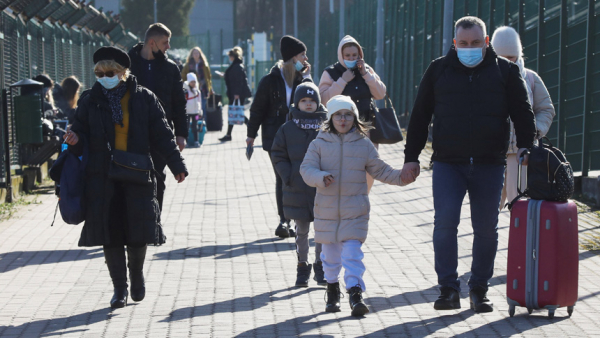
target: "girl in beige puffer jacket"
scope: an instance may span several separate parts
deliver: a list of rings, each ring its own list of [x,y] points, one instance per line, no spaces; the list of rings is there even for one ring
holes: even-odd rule
[[[361,298],[365,288],[363,277],[366,268],[362,262],[364,256],[361,247],[367,236],[370,207],[366,177],[367,172],[376,179],[388,184],[405,185],[400,178],[401,170],[395,169],[380,159],[377,150],[367,136],[368,128],[358,117],[358,111],[353,101],[347,96],[337,95],[327,103],[328,117],[323,129],[310,145],[300,168],[300,172],[306,184],[317,188],[314,209],[315,242],[322,244],[321,258],[327,283],[327,312],[339,312],[339,284],[338,279],[342,266],[345,270],[344,280],[348,293],[353,316],[361,316],[370,311]]]

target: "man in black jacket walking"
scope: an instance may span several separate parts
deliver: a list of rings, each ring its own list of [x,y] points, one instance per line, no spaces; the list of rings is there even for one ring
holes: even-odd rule
[[[536,132],[534,116],[518,66],[503,58],[498,57],[490,46],[484,22],[477,17],[464,17],[456,22],[454,46],[447,55],[433,61],[422,78],[410,121],[408,130],[402,179],[407,182],[414,181],[419,174],[418,157],[427,140],[429,125],[433,115],[433,193],[435,214],[433,241],[435,256],[435,268],[441,293],[433,308],[439,310],[460,309],[460,283],[457,270],[458,262],[457,233],[464,194],[469,193],[471,212],[471,221],[474,234],[472,257],[471,276],[468,283],[471,309],[477,312],[493,312],[493,306],[487,297],[488,281],[492,277],[497,245],[498,206],[500,202],[509,136],[509,117],[514,123],[520,153],[533,145]]]
[[[156,23],[149,26],[145,34],[145,41],[134,46],[128,53],[131,60],[131,73],[137,77],[138,83],[154,92],[160,100],[171,128],[174,128],[174,132],[180,152],[185,148],[188,134],[186,109],[186,100],[183,88],[183,84],[178,66],[166,56],[166,52],[170,47],[169,43],[171,34],[170,30],[164,25],[160,23]],[[151,153],[157,177],[157,199],[162,210],[166,176],[165,167],[167,162],[159,154]]]

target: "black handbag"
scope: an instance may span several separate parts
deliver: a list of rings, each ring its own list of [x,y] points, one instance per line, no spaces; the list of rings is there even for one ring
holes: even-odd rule
[[[375,128],[370,131],[370,138],[373,143],[384,144],[394,144],[403,140],[403,136],[400,127],[392,102],[388,95],[386,94],[385,108],[381,108],[375,111],[375,116],[373,125]],[[390,103],[390,108],[387,107],[387,103],[388,99]]]
[[[145,184],[152,184],[151,171],[153,168],[153,164],[151,158],[148,154],[140,154],[123,151],[115,149],[112,149],[111,154],[111,161],[108,173],[108,178],[114,181],[144,185]]]
[[[140,154],[114,149],[111,147],[106,130],[102,121],[102,117],[100,117],[101,126],[104,133],[106,143],[108,149],[111,154],[111,160],[108,172],[108,178],[113,181],[136,184],[143,185],[152,184],[151,172],[153,169],[153,163],[149,154]]]

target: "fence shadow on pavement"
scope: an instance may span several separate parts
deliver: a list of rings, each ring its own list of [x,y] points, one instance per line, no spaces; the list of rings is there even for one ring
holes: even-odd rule
[[[57,250],[35,251],[17,251],[0,254],[0,273],[3,273],[27,266],[51,264],[63,262],[87,260],[100,257],[103,257],[103,251],[101,247],[93,250],[82,250],[78,249],[72,250]]]
[[[284,240],[272,238],[266,238],[247,243],[243,243],[228,245],[211,245],[199,247],[183,248],[154,254],[154,260],[176,260],[180,259],[213,257],[216,259],[227,259],[254,254],[295,250],[295,245],[293,241]]]
[[[231,313],[238,312],[253,311],[271,304],[276,301],[280,301],[287,300],[307,294],[314,291],[322,291],[325,289],[321,287],[298,288],[294,286],[278,290],[266,292],[258,295],[241,297],[229,300],[221,301],[209,304],[188,307],[177,309],[171,312],[168,317],[161,320],[160,322],[170,322],[183,320],[187,320],[194,317],[211,316],[217,313]],[[274,295],[285,292],[288,294],[278,297]],[[295,290],[301,290],[298,292],[288,293]]]
[[[109,320],[117,315],[113,313],[111,308],[105,308],[97,310],[65,317],[39,320],[24,323],[18,326],[0,326],[0,336],[21,337],[44,337],[78,333],[82,336],[87,330],[89,325]],[[74,329],[80,327],[82,328],[76,329]]]

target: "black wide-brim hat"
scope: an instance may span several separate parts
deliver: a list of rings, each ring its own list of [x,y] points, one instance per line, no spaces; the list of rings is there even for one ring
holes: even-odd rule
[[[119,48],[111,46],[107,46],[97,49],[93,55],[93,59],[94,65],[101,61],[108,60],[113,60],[125,68],[131,68],[131,61],[128,54],[126,52]]]

